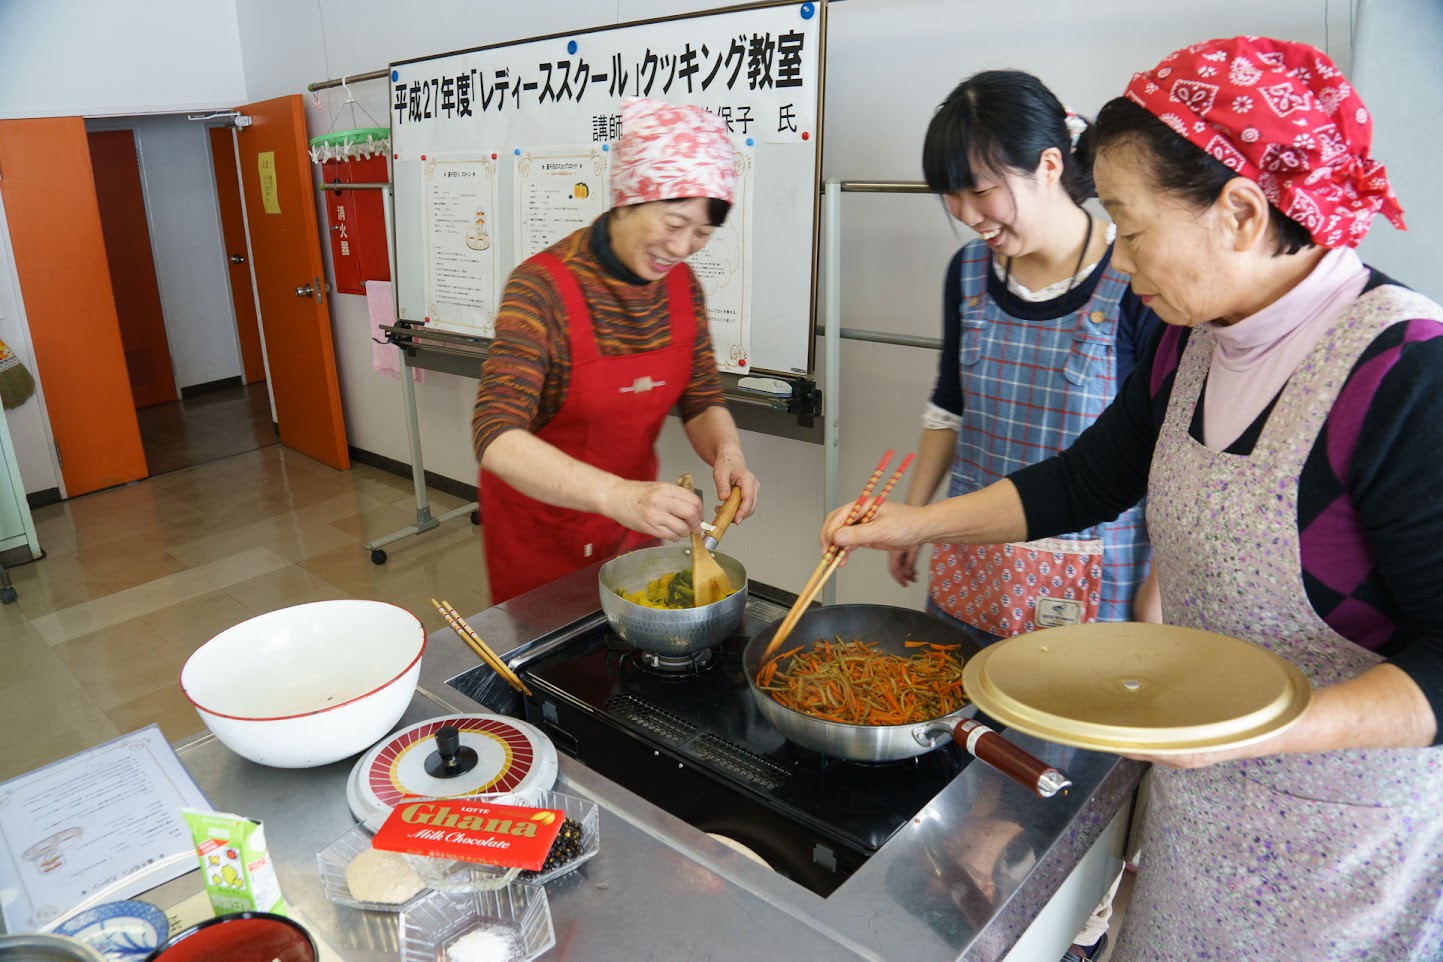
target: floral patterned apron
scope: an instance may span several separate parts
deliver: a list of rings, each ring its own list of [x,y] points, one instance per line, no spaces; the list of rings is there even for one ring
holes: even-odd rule
[[[1155,766],[1143,844],[1144,862],[1113,958],[1120,962],[1188,960],[1437,962],[1443,955],[1443,748],[1382,750],[1343,750],[1242,760],[1189,771]],[[1430,302],[1397,287],[1381,287],[1362,297],[1306,358],[1286,385],[1250,456],[1213,451],[1190,437],[1188,430],[1213,353],[1214,338],[1205,329],[1194,330],[1178,371],[1151,470],[1147,512],[1167,622],[1244,638],[1292,660],[1316,688],[1352,679],[1383,659],[1339,635],[1312,608],[1303,585],[1297,518],[1298,476],[1340,390],[1359,356],[1381,331],[1397,320],[1437,315]]]

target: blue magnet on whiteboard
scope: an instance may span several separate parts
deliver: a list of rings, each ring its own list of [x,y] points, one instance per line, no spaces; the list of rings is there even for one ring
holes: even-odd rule
[[[521,152],[521,148],[514,148],[514,153],[516,156],[520,156]]]
[[[567,45],[567,52],[572,55],[576,54],[578,47],[576,40],[570,40]]]
[[[604,151],[609,151],[609,143],[603,143],[601,149]]]
[[[399,77],[399,70],[391,70],[391,79],[393,82],[398,81]]]
[[[746,140],[746,145],[750,147],[755,145],[755,139],[749,136]]]
[[[810,2],[802,3],[800,10],[801,16],[805,21],[811,19],[815,13],[815,8],[814,4]]]

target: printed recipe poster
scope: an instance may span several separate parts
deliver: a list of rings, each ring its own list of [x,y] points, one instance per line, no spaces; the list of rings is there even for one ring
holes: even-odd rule
[[[495,236],[498,196],[496,178],[497,163],[492,154],[480,154],[478,159],[451,159],[427,161],[424,170],[423,198],[425,218],[427,323],[438,328],[487,337],[494,336],[494,321],[500,297],[497,250]]]
[[[711,336],[717,364],[720,370],[733,373],[748,373],[750,358],[750,288],[752,237],[752,188],[755,151],[734,144],[737,178],[733,203],[725,223],[715,231],[706,246],[687,260],[705,295]]]
[[[518,264],[577,230],[589,225],[610,206],[607,155],[598,144],[571,147],[560,146],[524,148],[517,154],[514,203],[515,249]]]
[[[6,932],[31,932],[94,896],[109,901],[126,899],[197,868],[191,833],[179,814],[182,806],[210,810],[210,805],[155,724],[0,784],[0,911]]]

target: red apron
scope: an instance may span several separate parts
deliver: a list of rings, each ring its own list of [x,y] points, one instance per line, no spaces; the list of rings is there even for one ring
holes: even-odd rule
[[[571,365],[567,394],[559,412],[535,435],[577,460],[629,480],[655,481],[657,466],[654,444],[666,415],[679,400],[691,376],[696,323],[689,269],[679,265],[665,277],[672,336],[670,347],[622,356],[601,356],[597,349],[590,312],[577,279],[556,255],[543,251],[532,258],[550,273],[561,296],[569,330]],[[493,603],[500,603],[602,559],[643,544],[650,536],[629,530],[605,516],[548,505],[520,493],[490,472],[481,470],[478,485],[483,537]]]

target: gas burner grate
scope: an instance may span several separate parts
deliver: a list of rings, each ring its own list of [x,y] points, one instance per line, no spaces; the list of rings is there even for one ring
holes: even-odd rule
[[[725,768],[745,781],[769,791],[779,789],[790,774],[787,769],[747,750],[709,733],[704,733],[688,746],[688,752],[701,760],[708,761]]]
[[[679,745],[693,737],[699,731],[696,726],[664,711],[646,701],[627,694],[620,694],[607,699],[604,706],[605,711],[622,720],[652,733],[671,745]]]
[[[644,670],[657,675],[670,678],[680,678],[695,677],[719,662],[719,655],[716,648],[708,648],[684,655],[672,656],[651,652],[638,652],[637,656]]]

